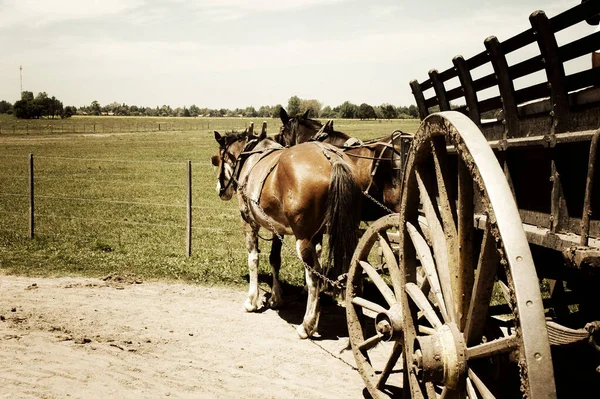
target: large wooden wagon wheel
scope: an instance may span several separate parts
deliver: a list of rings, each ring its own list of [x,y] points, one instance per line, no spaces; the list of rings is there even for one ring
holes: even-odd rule
[[[530,250],[512,194],[503,172],[483,135],[472,121],[458,112],[441,112],[424,119],[415,136],[405,170],[399,233],[400,253],[400,301],[402,306],[404,353],[404,388],[409,389],[412,398],[480,398],[507,397],[550,398],[556,396],[550,351],[539,284]],[[419,283],[419,274],[424,272],[426,283]],[[447,144],[455,147],[449,154]]]
[[[346,310],[350,341],[355,359],[360,373],[371,395],[376,398],[392,396],[399,393],[402,385],[400,357],[402,350],[402,314],[399,301],[401,276],[397,258],[398,252],[397,242],[398,238],[399,214],[393,214],[377,219],[365,232],[359,241],[350,266],[346,294]]]

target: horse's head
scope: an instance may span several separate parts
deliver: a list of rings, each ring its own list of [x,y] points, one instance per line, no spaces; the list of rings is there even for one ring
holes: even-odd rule
[[[289,116],[284,108],[280,108],[280,118],[283,125],[280,130],[280,133],[275,136],[275,141],[284,146],[292,146],[310,140],[316,132],[318,132],[322,125],[319,121],[310,119],[308,109],[302,116],[289,117]]]
[[[245,129],[243,133],[229,132],[223,137],[219,132],[214,131],[214,135],[215,139],[219,145],[219,155],[215,155],[211,159],[212,164],[218,168],[217,192],[222,200],[230,200],[238,186],[238,179],[241,171],[243,162],[247,159],[249,153],[253,150],[268,148],[272,146],[279,146],[274,142],[267,139],[266,126],[266,122],[263,123],[261,134],[255,135],[253,128],[254,126],[252,122],[249,128]]]
[[[244,149],[248,141],[248,131],[240,133],[234,132],[229,132],[223,136],[218,132],[214,130],[214,135],[215,139],[219,145],[219,155],[213,156],[211,160],[213,165],[217,167],[217,183],[216,188],[220,198],[223,200],[231,200],[237,187],[237,183],[236,179],[239,174],[239,161],[240,155]]]

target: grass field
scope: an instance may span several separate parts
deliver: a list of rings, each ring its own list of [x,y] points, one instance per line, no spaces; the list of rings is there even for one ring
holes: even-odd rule
[[[48,276],[78,275],[99,277],[112,273],[131,273],[146,279],[180,279],[193,282],[234,284],[243,282],[247,274],[246,257],[236,200],[222,202],[215,192],[215,173],[208,159],[217,152],[212,130],[243,129],[251,121],[243,118],[162,118],[76,117],[69,120],[20,121],[6,118],[0,120],[0,267],[5,273]],[[372,121],[338,120],[335,128],[362,139],[387,135],[395,128],[414,133],[419,122],[414,120]],[[193,182],[193,229],[192,258],[185,257],[186,185],[186,160],[192,160]],[[36,217],[35,239],[28,239],[28,156],[34,154]],[[291,284],[302,284],[303,274],[300,266],[285,249],[281,278]],[[262,242],[261,271],[268,272],[268,243]],[[280,120],[268,120],[270,135],[279,131]],[[161,131],[145,131],[139,127],[161,124]],[[6,126],[27,123],[28,127],[11,130]],[[99,131],[101,125],[115,128],[111,133]],[[88,129],[95,124],[96,134]],[[256,119],[254,123],[259,126],[262,120]]]

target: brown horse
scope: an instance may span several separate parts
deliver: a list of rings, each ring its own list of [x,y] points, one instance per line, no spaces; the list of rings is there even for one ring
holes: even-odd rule
[[[267,137],[264,129],[259,138],[247,131],[240,133],[231,132],[223,136],[215,131],[215,138],[219,145],[219,155],[212,158],[213,164],[218,167],[217,191],[222,200],[230,200],[236,191],[245,232],[248,257],[250,288],[243,308],[249,312],[259,310],[258,275],[258,233],[261,226],[273,233],[270,261],[273,273],[272,295],[268,304],[274,308],[281,305],[281,291],[278,275],[281,262],[282,235],[294,235],[296,242],[296,253],[305,265],[305,276],[308,289],[308,299],[303,323],[296,329],[301,338],[312,336],[317,328],[319,316],[319,294],[322,281],[314,271],[321,273],[322,269],[314,246],[321,241],[326,229],[329,235],[328,275],[333,278],[347,269],[357,242],[357,231],[359,223],[358,210],[361,195],[354,176],[354,165],[345,154],[332,146],[317,142],[307,143],[290,148],[284,148]]]
[[[362,191],[369,199],[363,202],[361,219],[365,221],[371,221],[390,213],[400,211],[401,177],[402,166],[410,144],[411,135],[397,131],[388,136],[363,142],[333,129],[332,120],[325,125],[318,121],[308,118],[308,111],[299,117],[289,117],[285,109],[280,108],[280,117],[283,125],[274,140],[285,146],[293,146],[297,144],[313,140],[329,143],[340,148],[352,159],[356,166],[357,180]]]

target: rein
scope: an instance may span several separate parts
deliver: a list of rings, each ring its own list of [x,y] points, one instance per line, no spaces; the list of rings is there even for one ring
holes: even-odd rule
[[[239,184],[238,179],[241,172],[242,167],[247,158],[255,153],[259,153],[263,151],[251,151],[258,143],[258,139],[252,139],[247,142],[239,155],[235,158],[235,162],[233,166],[233,170],[231,178],[228,181],[226,185],[221,184],[221,193],[226,191],[229,187],[229,186],[233,185],[233,188],[237,190]],[[228,145],[224,150],[221,159],[221,163],[225,165],[225,156],[228,152],[229,147],[239,140],[236,140]],[[219,179],[222,180],[220,175]]]

